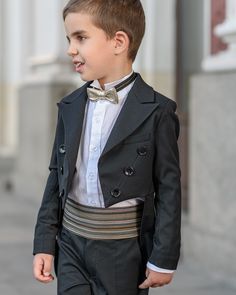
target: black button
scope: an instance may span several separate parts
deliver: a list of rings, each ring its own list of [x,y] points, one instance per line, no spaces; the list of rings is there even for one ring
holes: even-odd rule
[[[66,151],[65,146],[64,144],[63,144],[59,146],[59,151],[61,154],[65,154]]]
[[[147,153],[147,148],[144,146],[142,146],[137,149],[137,153],[141,156],[145,156]]]
[[[63,188],[62,190],[59,194],[59,198],[62,198],[64,196],[64,192],[65,192]]]
[[[125,175],[128,176],[132,176],[135,172],[134,168],[130,166],[130,167],[123,168],[125,169],[123,170]]]
[[[117,188],[111,191],[111,195],[116,198],[117,198],[121,195],[121,191]]]
[[[63,166],[61,166],[60,169],[61,174],[63,175],[64,171]]]

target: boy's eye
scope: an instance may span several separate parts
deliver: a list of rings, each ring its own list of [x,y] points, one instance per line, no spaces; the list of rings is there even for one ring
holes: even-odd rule
[[[77,36],[77,38],[79,41],[83,41],[87,38],[82,36],[81,36]]]

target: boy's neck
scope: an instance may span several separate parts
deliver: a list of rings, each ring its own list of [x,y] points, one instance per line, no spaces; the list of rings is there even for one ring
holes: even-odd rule
[[[114,82],[120,80],[131,73],[132,71],[132,64],[131,66],[127,66],[129,67],[123,69],[119,71],[114,71],[111,76],[107,77],[104,79],[98,79],[98,81],[102,89],[104,89],[104,84],[106,84]]]

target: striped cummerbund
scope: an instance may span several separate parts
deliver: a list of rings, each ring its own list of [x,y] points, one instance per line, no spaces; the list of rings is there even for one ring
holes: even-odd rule
[[[108,239],[123,239],[137,237],[139,234],[143,209],[143,204],[131,207],[102,208],[85,206],[78,203],[68,198],[65,205],[63,220],[63,226],[70,231],[76,234],[89,239],[97,239],[101,240]]]

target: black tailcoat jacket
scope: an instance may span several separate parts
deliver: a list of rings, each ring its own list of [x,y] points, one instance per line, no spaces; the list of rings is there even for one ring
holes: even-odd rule
[[[144,261],[149,261],[155,265],[168,269],[175,269],[178,263],[180,248],[181,198],[179,159],[177,141],[179,133],[179,122],[175,113],[176,103],[155,91],[143,81],[140,75],[138,75],[112,130],[98,162],[98,170],[104,201],[106,207],[125,200],[142,196],[145,200],[140,233],[140,243]],[[58,104],[58,120],[54,144],[49,168],[50,172],[47,182],[35,229],[34,246],[34,253],[46,253],[55,255],[57,247],[56,236],[60,228],[64,205],[73,179],[80,140],[87,98],[86,92],[89,82],[61,100]]]

